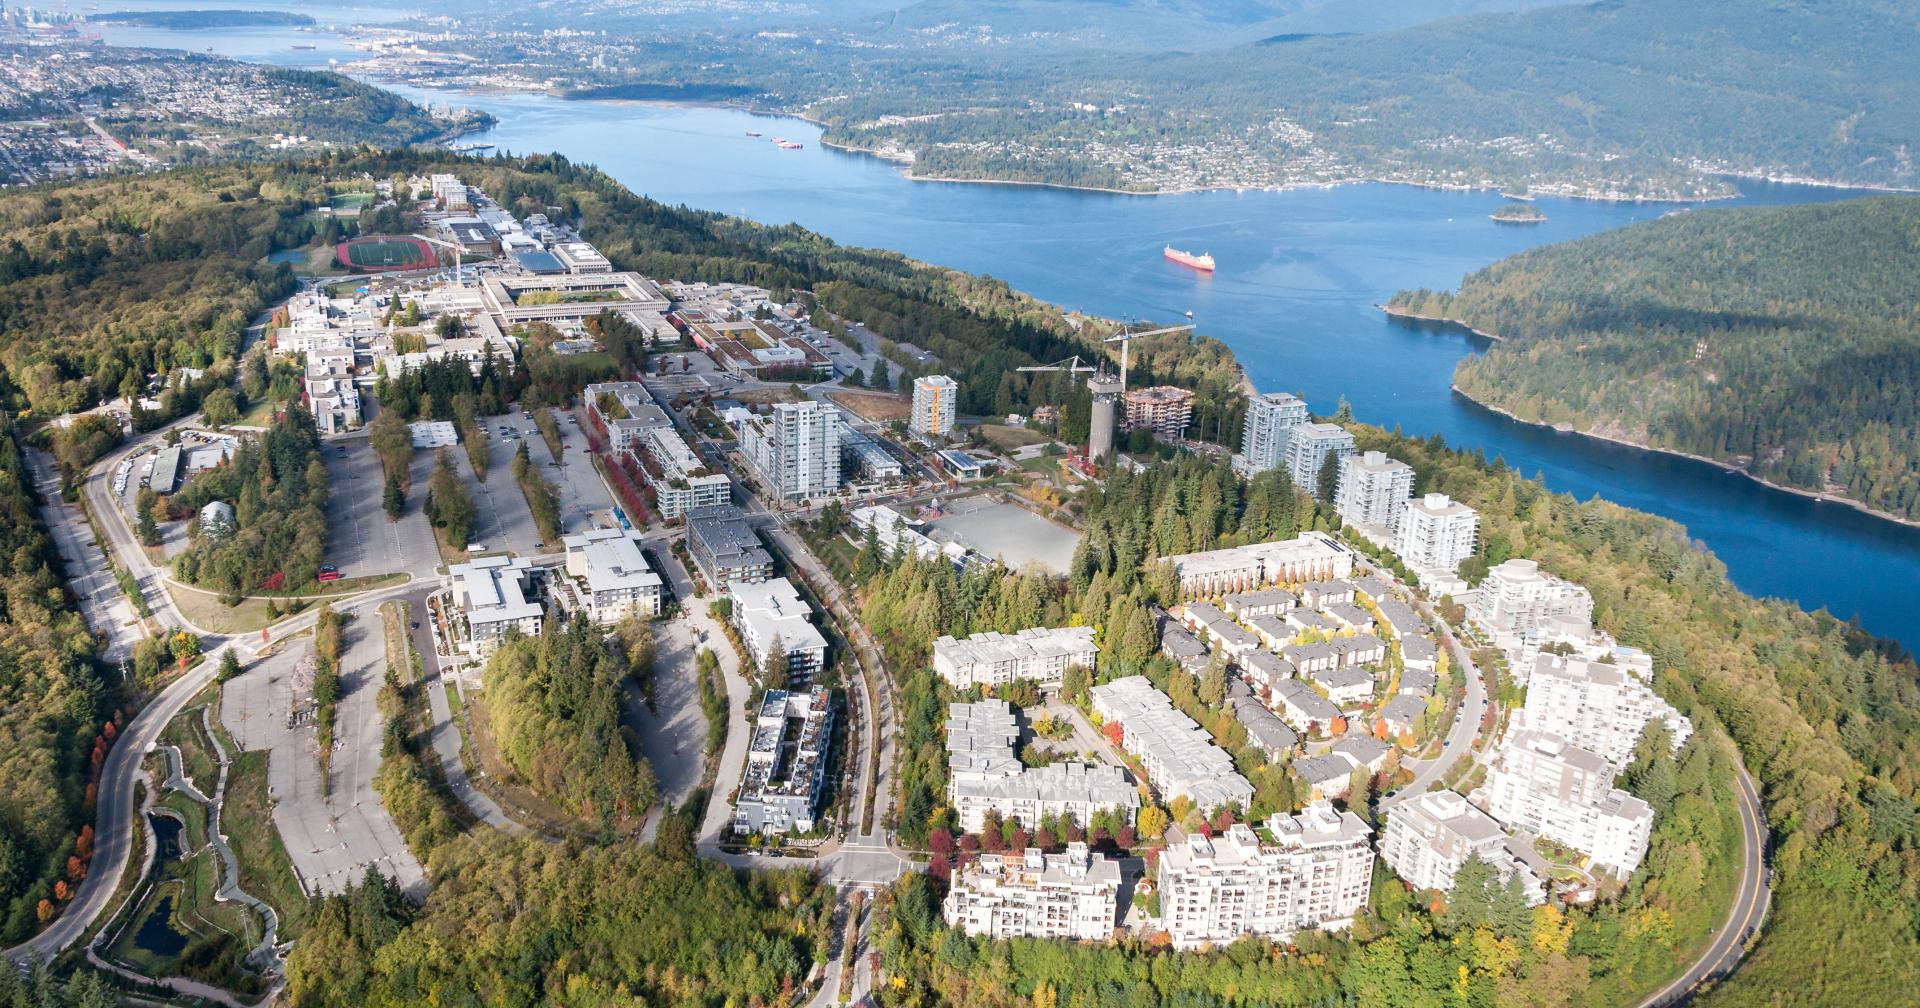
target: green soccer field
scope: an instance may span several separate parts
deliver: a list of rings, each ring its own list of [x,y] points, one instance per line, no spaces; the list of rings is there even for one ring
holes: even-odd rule
[[[346,247],[348,265],[363,268],[385,268],[425,266],[432,264],[427,253],[418,242],[397,240],[356,243],[349,243]]]

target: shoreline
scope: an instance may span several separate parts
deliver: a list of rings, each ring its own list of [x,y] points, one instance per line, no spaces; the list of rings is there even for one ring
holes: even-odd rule
[[[1655,447],[1621,437],[1585,430],[1575,427],[1525,419],[1507,409],[1484,401],[1467,392],[1457,383],[1450,383],[1451,390],[1457,395],[1482,408],[1519,424],[1599,441],[1652,454],[1681,458],[1707,465],[1724,472],[1740,476],[1768,489],[1793,495],[1816,502],[1844,506],[1868,516],[1908,529],[1920,529],[1920,520],[1907,519],[1848,497],[1782,484],[1768,479],[1732,463],[1680,450]]]
[[[1214,185],[1151,189],[1127,189],[1060,182],[1000,178],[917,175],[911,171],[913,159],[827,138],[828,124],[801,111],[774,109],[736,101],[695,101],[664,99],[579,98],[548,89],[495,87],[473,88],[422,85],[407,81],[408,86],[453,94],[474,93],[542,95],[569,102],[614,102],[674,108],[728,109],[753,115],[802,121],[821,130],[818,145],[841,153],[868,157],[899,167],[901,177],[917,182],[1031,187],[1132,197],[1172,196],[1219,192],[1253,193],[1284,192],[1368,184],[1395,185],[1445,192],[1477,193],[1494,192],[1506,197],[1502,185],[1458,183],[1384,177],[1363,174],[1334,179],[1283,183],[1275,185]],[[1577,193],[1537,190],[1526,197],[1529,202],[1543,197],[1620,204],[1667,204],[1684,207],[1742,199],[1740,192],[1695,196],[1630,195],[1618,193]],[[1710,177],[1732,178],[1833,189],[1853,189],[1878,192],[1920,192],[1882,185],[1734,172],[1702,172]],[[390,76],[368,70],[370,77]]]
[[[1495,343],[1501,342],[1503,338],[1494,333],[1482,331],[1464,323],[1450,318],[1420,314],[1392,307],[1386,303],[1375,306],[1392,320],[1413,321],[1438,324]]]

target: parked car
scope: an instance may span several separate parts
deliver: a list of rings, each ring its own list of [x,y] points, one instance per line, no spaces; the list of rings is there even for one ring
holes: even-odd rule
[[[341,574],[336,570],[323,570],[318,575],[317,580],[324,582],[341,579]]]

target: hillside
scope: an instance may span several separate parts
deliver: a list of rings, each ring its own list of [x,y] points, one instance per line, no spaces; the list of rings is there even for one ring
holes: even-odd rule
[[[1141,189],[1293,184],[1365,177],[1455,185],[1524,186],[1571,195],[1688,198],[1729,194],[1715,171],[1801,177],[1894,187],[1920,186],[1907,144],[1920,130],[1920,110],[1908,98],[1920,84],[1920,63],[1908,43],[1920,29],[1920,9],[1883,0],[1846,0],[1818,5],[1757,0],[1633,0],[1505,13],[1476,13],[1487,5],[1453,4],[1444,12],[1475,14],[1360,35],[1302,36],[1302,32],[1406,23],[1405,5],[1355,3],[1318,6],[1263,25],[1264,41],[1132,59],[1075,48],[1040,56],[951,34],[946,49],[809,46],[775,48],[757,60],[743,60],[730,70],[828,123],[831,139],[856,147],[914,152],[913,173],[933,177],[1008,179]],[[844,71],[848,60],[862,67],[852,88]]]
[[[1412,313],[1451,319],[1502,338],[1488,353],[1461,361],[1455,381],[1468,396],[1528,420],[1572,427],[1653,447],[1707,456],[1791,487],[1837,494],[1908,520],[1920,515],[1920,282],[1920,199],[1894,196],[1797,207],[1701,210],[1524,253],[1467,277],[1459,293],[1403,292],[1394,305]]]

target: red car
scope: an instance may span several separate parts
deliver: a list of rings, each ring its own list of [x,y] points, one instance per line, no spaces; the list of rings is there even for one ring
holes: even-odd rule
[[[323,582],[340,579],[341,575],[335,566],[330,565],[322,566],[316,579]]]

